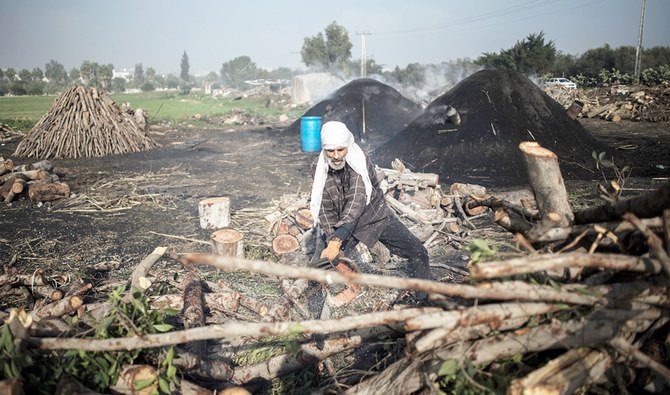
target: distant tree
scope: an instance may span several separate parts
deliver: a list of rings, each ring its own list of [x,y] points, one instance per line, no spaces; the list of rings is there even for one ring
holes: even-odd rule
[[[211,71],[206,75],[204,79],[208,82],[211,83],[217,82],[220,79],[219,74],[213,71]]]
[[[141,87],[141,90],[144,92],[151,92],[156,90],[155,86],[153,83],[149,82],[145,82]]]
[[[418,63],[409,63],[403,70],[397,65],[394,70],[386,75],[386,76],[400,84],[407,86],[422,86],[426,81],[425,68]]]
[[[366,76],[377,75],[383,75],[383,65],[377,64],[375,60],[371,58],[366,58]],[[360,59],[356,60],[350,60],[348,63],[348,68],[351,72],[352,75],[360,77]]]
[[[5,75],[4,71],[0,68],[0,81],[2,81],[4,79]]]
[[[111,89],[113,73],[113,65],[111,64],[103,65],[85,60],[80,67],[81,78],[86,86],[102,89]]]
[[[95,63],[86,60],[81,63],[80,69],[80,76],[85,86],[95,86],[97,83],[97,74],[96,76],[98,65]]]
[[[178,88],[179,84],[179,79],[175,74],[171,73],[166,76],[165,81],[165,86],[169,89],[174,89]]]
[[[121,77],[116,77],[112,79],[112,91],[117,93],[121,93],[125,92],[127,84],[127,80],[125,78]]]
[[[64,66],[60,63],[52,59],[45,66],[45,77],[49,80],[45,88],[45,93],[49,94],[53,94],[62,90],[69,82],[69,78]]]
[[[137,63],[139,64],[135,64],[133,79],[133,83],[136,87],[140,87],[144,83],[145,79],[144,71],[142,63]]]
[[[16,71],[12,68],[7,68],[4,73],[6,78],[11,82],[15,80],[17,75]]]
[[[31,69],[31,77],[33,81],[42,81],[44,77],[44,72],[38,67]]]
[[[225,63],[223,63],[220,71],[222,80],[226,85],[239,88],[244,87],[244,81],[259,78],[259,69],[249,56],[240,56]]]
[[[102,89],[111,89],[111,83],[113,76],[113,72],[114,68],[113,64],[103,65],[99,66],[98,74],[98,78],[99,84]]]
[[[145,72],[144,75],[145,79],[152,82],[155,82],[157,77],[157,74],[155,69],[151,67],[148,67]]]
[[[595,78],[598,76],[602,69],[611,70],[615,68],[615,59],[614,54],[611,48],[607,43],[603,47],[590,49],[580,56],[575,63],[574,68],[569,71],[571,75],[581,74],[589,78]]]
[[[184,50],[181,60],[180,66],[181,68],[180,77],[182,81],[188,82],[189,80],[189,71],[190,67],[189,62],[189,58],[186,51]]]
[[[32,81],[32,75],[30,71],[30,70],[24,68],[19,71],[18,76],[20,80],[26,83],[30,81]]]
[[[323,33],[319,32],[314,36],[305,38],[301,51],[301,55],[303,63],[308,66],[322,66],[327,69],[336,66],[343,68],[348,67],[347,61],[351,58],[351,51],[352,45],[349,39],[348,31],[343,26],[339,25],[334,21],[325,28],[325,39]]]
[[[77,84],[81,83],[81,74],[80,69],[75,67],[76,68],[72,68],[68,74],[69,78],[71,82]]]
[[[46,82],[41,79],[35,79],[33,80],[28,82],[26,86],[26,90],[28,95],[41,95],[45,93],[46,83]]]
[[[268,78],[275,79],[290,79],[299,73],[298,71],[285,67],[279,67],[276,69],[274,69],[268,72]]]
[[[24,81],[16,79],[9,85],[9,91],[14,95],[19,96],[26,95],[27,93],[27,83]]]
[[[478,64],[487,67],[512,69],[527,75],[531,74],[540,75],[547,73],[554,63],[556,56],[555,42],[551,41],[545,42],[544,33],[541,32],[536,34],[531,34],[508,50],[502,50],[499,54],[490,53],[486,53],[475,61]]]

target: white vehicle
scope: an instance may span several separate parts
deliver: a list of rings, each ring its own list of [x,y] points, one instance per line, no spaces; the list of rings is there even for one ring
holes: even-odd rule
[[[558,86],[570,89],[574,89],[576,88],[576,84],[568,79],[566,78],[551,78],[544,84],[548,87],[551,87]]]

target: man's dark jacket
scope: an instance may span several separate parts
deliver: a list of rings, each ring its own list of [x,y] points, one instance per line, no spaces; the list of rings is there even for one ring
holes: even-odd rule
[[[367,167],[372,186],[372,193],[370,203],[366,206],[366,194],[362,176],[357,173],[347,164],[340,170],[334,170],[329,167],[328,173],[324,189],[319,216],[320,225],[328,237],[334,234],[336,230],[346,224],[352,224],[351,234],[359,241],[371,248],[378,241],[380,234],[387,224],[392,214],[386,204],[374,167],[366,156]],[[314,173],[316,163],[311,167]]]

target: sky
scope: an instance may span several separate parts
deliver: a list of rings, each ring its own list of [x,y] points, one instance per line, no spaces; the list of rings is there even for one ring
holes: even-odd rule
[[[117,71],[126,69],[132,72],[136,64],[154,68],[159,74],[179,73],[182,53],[188,53],[191,74],[204,75],[212,71],[219,72],[222,64],[239,56],[247,55],[259,67],[270,70],[280,67],[305,69],[299,53],[306,37],[313,37],[333,21],[346,28],[353,46],[352,59],[361,59],[361,38],[364,33],[366,56],[386,68],[405,67],[408,63],[436,64],[462,58],[475,59],[485,53],[508,49],[531,34],[544,32],[545,40],[553,41],[557,50],[574,55],[608,44],[612,47],[637,46],[643,0],[386,0],[382,1],[350,0],[325,1],[315,0],[218,0],[0,0],[0,68],[30,69],[44,66],[52,59],[61,63],[69,70],[86,60],[102,64],[112,64]],[[670,0],[647,0],[642,47],[670,46]]]

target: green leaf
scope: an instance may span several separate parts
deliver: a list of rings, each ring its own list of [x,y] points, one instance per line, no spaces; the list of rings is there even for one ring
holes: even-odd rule
[[[488,244],[485,240],[479,239],[473,239],[470,244],[470,247],[473,248],[481,250],[489,250],[489,248]]]
[[[603,160],[606,154],[606,152],[600,152],[598,156],[598,160],[601,161]]]
[[[600,162],[603,167],[605,167],[609,168],[614,167],[614,163],[612,161],[605,159]]]
[[[174,358],[175,353],[174,351],[174,347],[170,347],[167,352],[164,359],[164,364],[167,365],[171,365]]]
[[[443,362],[438,371],[438,376],[445,376],[450,377],[455,375],[459,370],[458,362],[454,359],[450,359]]]
[[[557,309],[562,310],[567,310],[571,308],[571,306],[567,304],[556,304],[554,305]]]
[[[556,291],[560,291],[560,287],[553,279],[549,278],[548,279],[549,285],[552,286],[550,287]]]
[[[166,374],[167,374],[167,377],[171,378],[171,379],[176,377],[177,369],[175,366],[171,365],[169,366],[168,366]]]
[[[154,324],[153,327],[156,331],[161,332],[167,332],[174,328],[172,327],[174,326],[167,324]]]
[[[576,288],[574,289],[577,293],[588,296],[600,297],[601,295],[594,291],[586,288]]]
[[[596,151],[592,151],[592,155],[593,159],[597,161],[598,159],[598,155]]]
[[[133,388],[138,391],[147,388],[152,385],[155,381],[155,378],[151,378],[147,379],[139,379],[134,381],[133,384]]]
[[[162,378],[160,378],[159,381],[159,387],[162,392],[167,393],[171,393],[170,387],[168,382],[166,379]]]
[[[303,333],[305,330],[305,329],[302,325],[298,324],[295,324],[289,329],[288,334],[290,336],[296,336]]]

